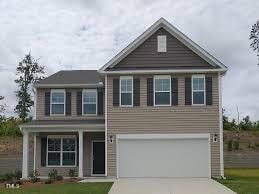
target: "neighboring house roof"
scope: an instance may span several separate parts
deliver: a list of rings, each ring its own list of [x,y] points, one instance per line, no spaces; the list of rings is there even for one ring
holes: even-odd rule
[[[51,128],[66,127],[71,129],[71,127],[76,127],[80,128],[81,127],[85,127],[90,125],[92,127],[104,127],[105,121],[104,119],[96,119],[78,120],[71,120],[68,119],[64,120],[32,120],[31,122],[25,123],[20,125],[21,128]]]
[[[193,68],[194,71],[204,70],[206,69],[206,71],[225,72],[227,71],[227,67],[206,51],[190,39],[176,28],[163,18],[160,18],[158,21],[149,28],[130,44],[102,67],[99,70],[100,73],[113,73],[117,70],[112,70],[113,67],[117,65],[120,61],[126,57],[143,43],[158,30],[158,29],[163,28],[187,47],[199,56],[209,64],[211,65],[211,68],[206,68],[198,69]],[[169,70],[173,72],[180,72],[184,71],[188,72],[193,70],[191,69],[177,69],[177,68],[172,70],[168,69],[167,70],[163,69],[151,69],[153,70],[147,69],[129,69],[119,70],[117,71],[121,73],[134,72],[138,72],[142,73],[151,71],[150,72],[150,73],[159,72],[166,72]]]
[[[69,87],[92,86],[101,86],[103,85],[103,81],[100,73],[96,70],[62,70],[42,80],[38,81],[35,85],[37,87],[46,87],[50,86],[57,87],[59,86],[64,87]]]

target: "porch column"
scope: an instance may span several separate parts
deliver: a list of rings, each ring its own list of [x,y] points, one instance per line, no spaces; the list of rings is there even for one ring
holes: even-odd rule
[[[79,132],[79,143],[78,141],[79,145],[79,155],[78,159],[79,157],[79,161],[78,165],[79,163],[78,170],[78,176],[79,178],[83,178],[83,132],[81,129]]]
[[[27,179],[28,177],[28,166],[29,150],[29,133],[28,131],[24,129],[23,132],[23,155],[22,170],[22,177],[23,179]]]

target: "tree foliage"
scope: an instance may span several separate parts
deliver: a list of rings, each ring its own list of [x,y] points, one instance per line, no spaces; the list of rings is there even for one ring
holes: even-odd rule
[[[1,100],[4,100],[4,96],[0,96],[0,119],[1,121],[4,117],[4,113],[6,109],[6,104],[1,102],[3,101]]]
[[[252,42],[250,44],[251,48],[255,51],[257,52],[258,60],[258,66],[259,64],[259,19],[253,26],[252,24],[252,28],[250,32],[250,36],[249,38]]]
[[[229,120],[229,118],[224,114],[223,115],[223,126],[224,130],[235,131],[259,131],[259,121],[253,122],[248,115],[243,118],[240,122],[241,123],[237,123],[235,119]],[[224,111],[222,112],[224,113]]]
[[[16,82],[18,86],[18,90],[16,91],[16,95],[18,102],[18,103],[15,108],[15,112],[18,113],[19,117],[24,121],[28,118],[29,114],[34,103],[31,96],[32,88],[33,83],[43,78],[44,71],[44,67],[38,64],[38,60],[35,60],[31,55],[31,53],[27,54],[26,54],[24,59],[21,62],[20,61],[16,70],[16,75],[19,77],[14,81]]]

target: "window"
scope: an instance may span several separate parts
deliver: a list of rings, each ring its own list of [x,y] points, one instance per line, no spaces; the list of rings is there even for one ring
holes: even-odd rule
[[[154,99],[155,105],[171,105],[171,77],[169,76],[155,76],[154,79]]]
[[[133,79],[132,77],[128,77],[124,76],[126,77],[120,77],[120,105],[123,106],[132,106],[133,104]]]
[[[166,42],[167,44],[166,35],[160,35],[158,36],[157,37],[157,52],[166,52],[167,50],[167,46]]]
[[[204,105],[205,103],[205,76],[201,75],[194,75],[196,76],[192,76],[192,104],[195,105]]]
[[[65,113],[65,91],[63,90],[51,90],[51,114],[54,115],[64,115]]]
[[[47,162],[48,166],[75,166],[76,164],[76,139],[77,138],[69,136],[71,137],[66,136],[62,137],[54,137],[50,136],[49,138],[48,136],[47,147]]]
[[[83,96],[82,101],[83,99],[82,107],[83,105],[83,114],[88,115],[88,114],[91,115],[91,114],[96,115],[97,113],[97,90],[95,89],[90,89],[88,90],[84,90],[82,94]]]

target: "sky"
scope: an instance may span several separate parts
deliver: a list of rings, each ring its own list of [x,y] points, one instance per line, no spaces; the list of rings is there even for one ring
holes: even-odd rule
[[[229,69],[223,80],[223,106],[226,110],[225,114],[232,118],[237,118],[237,108],[238,106],[241,118],[249,114],[253,120],[259,120],[259,68],[256,54],[250,47],[249,33],[252,25],[259,19],[259,0],[186,0],[173,1],[165,0],[131,0],[123,1],[107,0],[103,1],[97,0],[54,0],[0,0],[0,95],[5,96],[5,102],[8,106],[5,114],[13,115],[16,102],[15,92],[17,88],[14,82],[16,66],[29,51],[35,59],[39,59],[40,64],[46,66],[46,76],[50,75],[59,70],[84,69],[98,69],[161,17],[163,17],[194,41],[226,65]]]

